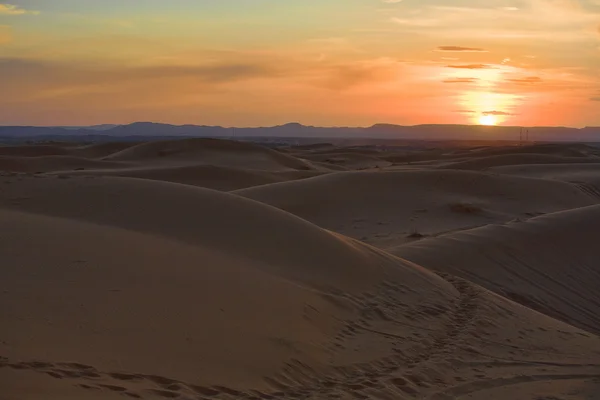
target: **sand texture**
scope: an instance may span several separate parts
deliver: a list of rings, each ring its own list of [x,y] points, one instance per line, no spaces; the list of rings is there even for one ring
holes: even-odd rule
[[[447,145],[381,148],[330,143],[280,147],[213,139],[186,139],[136,143],[0,145],[0,400],[207,399],[263,399],[598,400],[600,393],[600,149],[584,144],[536,144],[524,147]]]

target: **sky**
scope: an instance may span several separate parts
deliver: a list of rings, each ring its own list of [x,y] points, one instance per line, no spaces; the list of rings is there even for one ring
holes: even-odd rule
[[[600,126],[600,0],[151,0],[13,0],[7,4],[0,1],[0,125],[85,125],[141,121],[230,126],[269,126],[293,122],[322,126],[369,126],[376,123],[412,125],[425,123],[530,126]]]

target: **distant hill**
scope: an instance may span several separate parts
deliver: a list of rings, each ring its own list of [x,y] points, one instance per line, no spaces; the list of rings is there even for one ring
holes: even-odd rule
[[[59,140],[63,137],[95,137],[99,135],[117,138],[136,137],[189,137],[240,138],[256,137],[343,138],[398,139],[437,140],[518,140],[521,127],[461,125],[424,125],[406,126],[387,124],[377,124],[370,127],[320,127],[308,126],[297,123],[268,127],[240,128],[228,128],[219,126],[175,125],[147,122],[138,122],[126,125],[99,125],[87,127],[42,127],[20,126],[0,126],[0,138],[29,139],[43,138]],[[530,127],[529,132],[530,141],[582,141],[589,142],[600,141],[600,127],[573,128],[565,127]]]
[[[86,129],[90,130],[103,131],[115,128],[116,127],[120,125],[112,124],[100,124],[102,125],[84,126],[59,126],[58,128],[68,129],[69,130],[75,130]]]

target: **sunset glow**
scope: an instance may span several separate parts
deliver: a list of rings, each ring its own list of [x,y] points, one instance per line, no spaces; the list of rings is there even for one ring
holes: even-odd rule
[[[423,123],[600,126],[600,5],[597,0],[439,0],[409,1],[361,0],[251,1],[147,0],[138,2],[117,0],[13,0],[6,4],[0,1],[0,124],[73,125],[146,121],[234,126],[264,126],[296,121],[312,125],[366,126],[381,122],[411,125]]]
[[[497,125],[497,120],[495,116],[491,115],[484,115],[479,118],[479,122],[481,125],[485,125],[490,126]]]

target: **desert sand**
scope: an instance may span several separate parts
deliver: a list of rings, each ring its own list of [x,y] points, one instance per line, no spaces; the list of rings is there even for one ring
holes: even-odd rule
[[[582,144],[533,144],[525,146],[438,146],[434,148],[385,148],[323,144],[269,148],[257,144],[209,139],[186,139],[136,143],[0,145],[0,299],[0,400],[75,399],[379,399],[600,400],[600,254],[596,237],[600,227],[600,148]]]

